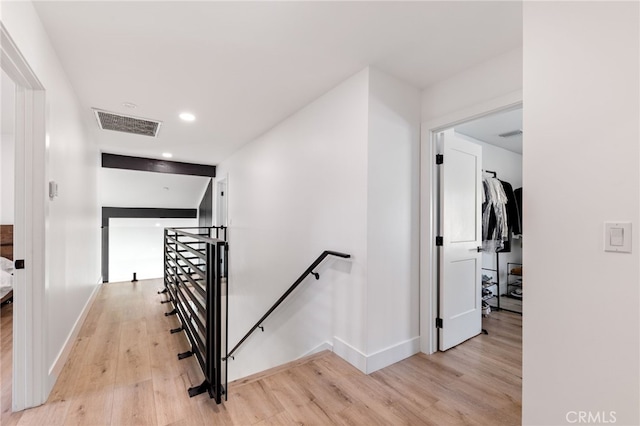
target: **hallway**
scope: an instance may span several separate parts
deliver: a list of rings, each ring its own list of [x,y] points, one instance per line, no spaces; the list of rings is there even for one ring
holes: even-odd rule
[[[178,361],[176,354],[190,349],[183,334],[171,335],[168,330],[178,325],[177,317],[164,317],[168,306],[158,303],[165,298],[155,293],[162,287],[162,280],[147,280],[134,284],[127,282],[102,285],[68,360],[46,404],[20,413],[5,414],[9,379],[5,362],[10,358],[5,345],[10,319],[3,307],[2,330],[2,425],[131,425],[268,424],[442,424],[515,425],[521,423],[521,316],[505,313],[494,313],[484,323],[490,335],[482,335],[446,352],[431,356],[417,355],[367,376],[330,352],[326,351],[280,368],[230,384],[229,400],[218,406],[204,394],[189,399],[186,388],[202,383],[202,375],[194,358]]]

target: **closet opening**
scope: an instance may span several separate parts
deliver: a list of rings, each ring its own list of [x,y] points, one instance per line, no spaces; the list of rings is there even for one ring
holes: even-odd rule
[[[523,137],[522,124],[522,108],[501,112],[453,127],[456,133],[482,146],[482,191],[483,201],[481,209],[482,222],[481,269],[483,318],[489,318],[493,311],[506,311],[522,315],[522,301],[524,297],[522,251],[523,240],[522,217],[522,153],[522,141]]]
[[[421,315],[424,319],[421,325],[422,351],[426,353],[446,351],[478,336],[497,330],[502,325],[509,328],[508,333],[521,337],[522,305],[525,293],[522,250],[525,232],[522,226],[522,156],[522,101],[485,114],[479,113],[472,118],[428,128],[423,136],[429,143],[428,150],[423,143],[423,184],[429,188],[429,198],[423,193],[423,218],[431,223],[422,232],[423,265],[431,267],[423,277]],[[522,356],[520,348],[514,356]]]

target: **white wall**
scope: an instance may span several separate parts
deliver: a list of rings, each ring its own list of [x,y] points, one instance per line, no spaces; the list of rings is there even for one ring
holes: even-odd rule
[[[135,271],[138,280],[164,277],[164,227],[193,227],[198,226],[198,219],[114,218],[110,218],[109,223],[109,282],[130,281]]]
[[[100,277],[99,260],[99,238],[100,226],[97,199],[97,172],[99,156],[95,145],[89,140],[80,120],[81,112],[76,96],[40,22],[31,2],[2,2],[2,21],[24,57],[46,89],[47,131],[47,180],[55,180],[59,185],[59,197],[48,203],[45,250],[46,254],[46,329],[42,332],[46,338],[46,367],[49,372],[49,389],[53,386],[58,365],[58,358],[84,307],[96,287]]]
[[[326,341],[335,352],[362,370],[371,372],[416,353],[419,341],[418,304],[418,245],[420,91],[374,69],[365,69],[341,84],[252,143],[218,167],[218,175],[228,178],[228,198],[230,253],[230,346],[234,345],[242,335],[324,249],[342,251],[353,256],[349,262],[330,259],[322,270],[321,281],[310,280],[266,322],[267,331],[251,338],[230,364],[230,378],[236,378],[301,357]],[[261,357],[254,355],[259,346]]]
[[[640,424],[639,401],[640,360],[639,295],[639,162],[640,91],[639,46],[639,2],[525,2],[524,7],[524,191],[526,241],[525,252],[527,291],[524,301],[523,422],[529,425],[566,424],[577,421],[575,412],[582,411],[600,416],[599,424],[614,422],[609,412],[615,411],[616,424],[635,425]],[[608,253],[603,251],[603,223],[610,220],[633,222],[633,254]]]
[[[230,251],[229,328],[229,346],[233,346],[324,249],[350,253],[353,259],[346,261],[329,258],[319,269],[321,280],[310,278],[264,324],[265,332],[255,334],[245,343],[229,366],[229,378],[234,379],[298,358],[325,342],[336,345],[350,353],[365,352],[365,312],[367,207],[367,147],[368,71],[364,69],[246,146],[218,167],[218,176],[228,176],[228,207]]]
[[[369,91],[367,221],[367,321],[366,325],[367,337],[366,353],[368,357],[366,371],[371,372],[419,351],[419,191],[420,91],[371,67]]]
[[[446,80],[437,83],[425,89],[422,95],[422,121],[427,122],[450,115],[490,100],[522,90],[522,49],[517,49],[494,58],[490,58],[485,62],[462,72]]]
[[[510,183],[514,190],[523,186],[522,168],[523,160],[522,155],[469,137],[464,135],[458,135],[463,138],[471,139],[482,147],[483,151],[483,170],[489,170],[496,171],[499,179]]]

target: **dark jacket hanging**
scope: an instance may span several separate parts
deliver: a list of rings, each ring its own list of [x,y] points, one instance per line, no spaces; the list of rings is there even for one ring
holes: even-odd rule
[[[516,200],[516,204],[518,208],[518,209],[520,228],[521,234],[523,230],[522,227],[523,222],[522,221],[522,212],[523,214],[522,205],[522,187],[518,188],[514,191],[514,195]]]
[[[507,222],[512,233],[516,235],[521,235],[521,227],[520,216],[518,206],[514,192],[511,184],[505,181],[500,180],[508,200],[506,205],[507,215]]]

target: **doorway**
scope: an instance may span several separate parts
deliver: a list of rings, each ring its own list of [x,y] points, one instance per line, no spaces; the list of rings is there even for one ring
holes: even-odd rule
[[[522,272],[522,249],[524,237],[522,226],[522,195],[523,191],[522,170],[523,151],[522,146],[522,107],[490,115],[455,127],[453,131],[472,142],[481,145],[483,153],[482,176],[483,183],[494,184],[493,187],[503,191],[507,198],[503,207],[505,234],[492,224],[497,206],[487,206],[483,211],[483,230],[492,234],[483,237],[482,252],[482,284],[483,314],[485,318],[489,317],[492,311],[506,311],[522,315],[522,302],[524,295]]]
[[[460,286],[460,277],[450,271],[448,278],[459,286],[450,286],[448,294],[439,287],[441,280],[446,279],[447,271],[442,269],[446,247],[439,246],[446,220],[454,221],[461,219],[450,212],[442,216],[440,203],[444,203],[439,194],[443,186],[440,169],[448,167],[445,155],[444,165],[438,165],[436,155],[442,153],[440,143],[443,133],[450,133],[464,142],[479,147],[482,153],[476,169],[471,173],[464,173],[468,179],[467,184],[478,189],[476,194],[477,200],[482,200],[484,180],[493,176],[482,171],[487,170],[497,172],[497,178],[509,182],[514,189],[522,187],[522,125],[521,121],[522,107],[521,99],[510,96],[461,112],[458,117],[452,116],[438,122],[423,124],[422,147],[422,170],[421,185],[423,189],[421,205],[423,220],[421,228],[421,246],[422,270],[428,272],[421,274],[421,350],[425,353],[433,353],[439,350],[445,350],[481,333],[483,326],[483,313],[490,315],[490,309],[503,309],[507,286],[520,280],[520,307],[522,302],[521,278],[507,275],[507,267],[514,269],[522,266],[521,239],[508,238],[512,248],[498,254],[489,250],[482,234],[482,205],[474,201],[474,214],[461,216],[473,216],[477,221],[474,229],[479,232],[471,238],[463,237],[473,245],[465,248],[470,257],[457,265],[466,265],[461,270],[471,277],[472,284]],[[447,332],[447,323],[466,313],[475,318],[463,328],[467,330],[461,334],[449,325],[449,332],[458,335],[441,346]],[[447,314],[442,297],[449,297],[449,307],[454,306],[458,311],[453,313],[449,310],[449,318],[443,318],[441,314]],[[466,291],[472,295],[464,299],[456,299],[457,291]],[[496,139],[512,146],[497,146]],[[494,134],[494,141],[487,136],[492,128]],[[508,122],[503,127],[496,126],[502,121]],[[515,136],[504,135],[516,130]],[[513,123],[513,117],[519,117],[519,122]],[[449,228],[449,235],[457,228]],[[510,157],[512,164],[505,165]],[[486,298],[483,311],[483,294]],[[462,176],[457,172],[456,179]],[[515,286],[510,288],[514,292]]]
[[[523,283],[522,278],[522,232],[521,228],[522,172],[522,108],[497,113],[457,125],[437,134],[437,148],[446,160],[439,161],[438,186],[440,219],[437,226],[444,242],[437,250],[439,272],[438,287],[438,350],[445,351],[487,330],[483,323],[491,321],[491,312],[504,311],[522,314]]]
[[[14,241],[13,237],[15,209],[14,189],[15,185],[15,132],[16,86],[13,80],[2,70],[0,78],[1,117],[0,130],[0,349],[0,363],[3,367],[0,372],[1,414],[3,418],[11,412],[13,341],[13,298],[14,276]]]
[[[31,69],[1,22],[0,24],[0,61],[2,72],[13,82],[15,89],[14,107],[15,111],[14,126],[14,186],[13,247],[14,267],[12,279],[13,284],[12,325],[12,359],[10,408],[3,405],[3,411],[18,411],[42,404],[45,399],[48,373],[45,364],[45,281],[46,207],[47,195],[45,191],[46,171],[45,91],[43,86]]]
[[[218,180],[216,184],[216,226],[223,226],[228,227],[228,181],[227,176]]]

